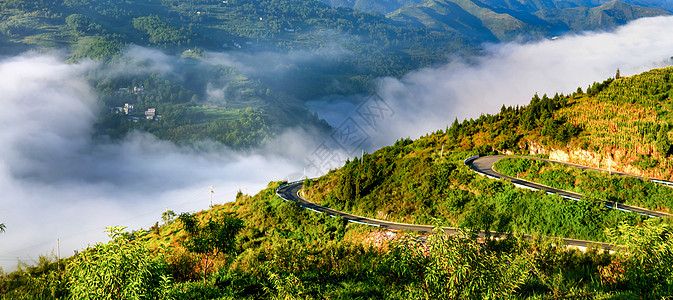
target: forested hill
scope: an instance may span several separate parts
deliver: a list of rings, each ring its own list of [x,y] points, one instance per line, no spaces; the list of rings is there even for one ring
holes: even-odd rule
[[[132,130],[142,130],[177,143],[211,139],[236,148],[253,147],[299,120],[300,126],[327,128],[325,124],[308,111],[304,102],[334,95],[351,95],[369,92],[374,79],[386,76],[400,76],[412,70],[444,61],[451,54],[473,54],[478,52],[481,42],[527,38],[549,37],[573,29],[604,29],[641,17],[661,15],[668,12],[614,1],[600,6],[592,2],[583,7],[579,3],[563,6],[555,1],[555,7],[501,7],[498,1],[485,2],[434,0],[423,3],[401,1],[399,5],[414,4],[389,15],[335,5],[331,7],[317,0],[134,0],[118,1],[96,0],[0,0],[0,55],[14,55],[30,50],[41,52],[54,48],[64,50],[71,63],[95,58],[110,70],[123,63],[129,49],[138,46],[155,49],[180,61],[172,63],[179,74],[164,74],[143,70],[138,74],[120,76],[114,72],[99,72],[91,79],[104,109],[95,126],[97,136],[120,138]],[[222,54],[244,68],[219,65],[206,61],[209,55]],[[366,6],[385,5],[385,1],[370,1]],[[132,110],[124,110],[124,105],[132,105]],[[561,9],[558,14],[548,9]]]
[[[160,138],[179,143],[210,139],[235,148],[253,147],[288,127],[301,126],[324,129],[328,126],[309,112],[304,102],[328,95],[348,95],[366,92],[372,79],[382,76],[398,76],[410,70],[439,61],[449,53],[474,51],[475,45],[452,33],[430,32],[425,29],[399,26],[383,16],[350,9],[334,8],[313,0],[189,1],[130,0],[126,1],[83,0],[37,1],[27,0],[0,0],[0,56],[17,55],[28,50],[47,53],[49,49],[65,50],[70,63],[90,59],[101,61],[102,69],[88,79],[95,88],[103,110],[95,125],[95,136],[121,138],[131,130],[147,131]],[[126,75],[111,71],[129,63],[128,53],[138,46],[160,50],[144,52],[145,58],[131,58],[132,63],[147,64],[143,59],[155,56],[169,56],[167,62],[175,72],[166,74],[145,67]],[[209,60],[209,53],[236,61],[235,65],[217,62],[217,58]]]
[[[311,200],[329,207],[375,218],[422,224],[442,224],[498,231],[510,231],[595,240],[606,240],[604,229],[613,227],[622,222],[638,223],[640,216],[606,209],[601,202],[583,201],[579,202],[517,188],[512,185],[478,176],[462,163],[464,159],[476,154],[514,154],[535,155],[597,167],[610,167],[615,170],[667,179],[673,176],[671,136],[673,85],[673,67],[668,67],[625,78],[612,78],[577,91],[570,95],[534,96],[529,105],[521,107],[502,107],[501,112],[494,115],[483,115],[476,120],[454,121],[451,126],[415,140],[403,139],[392,145],[348,162],[341,168],[305,184],[306,192]],[[645,182],[601,179],[604,175],[598,174],[576,179],[603,184],[590,193],[614,201],[670,212],[673,206],[667,199],[673,198],[673,190],[666,188],[650,188]],[[558,173],[537,176],[553,178],[571,178],[575,175],[561,176],[565,170],[551,170]],[[532,170],[547,171],[521,165],[521,172]],[[562,184],[582,184],[574,179]]]
[[[431,235],[386,231],[303,209],[298,202],[286,202],[274,193],[284,182],[273,182],[254,197],[239,192],[234,201],[195,214],[166,210],[152,228],[126,233],[119,227],[108,227],[111,241],[90,246],[72,257],[57,262],[55,257],[42,256],[35,265],[7,274],[0,272],[0,299],[54,299],[95,297],[171,299],[294,299],[364,299],[603,298],[647,299],[673,295],[673,222],[670,218],[654,218],[607,208],[593,196],[577,201],[515,187],[509,182],[478,176],[462,163],[465,158],[478,153],[513,153],[551,155],[571,153],[613,160],[615,168],[633,168],[670,177],[671,141],[669,136],[673,91],[673,68],[664,68],[625,78],[615,77],[568,95],[536,96],[525,107],[503,107],[500,113],[461,122],[418,139],[404,139],[352,161],[316,180],[304,180],[304,194],[314,201],[336,209],[386,220],[463,227],[464,237],[447,237],[438,231]],[[671,212],[673,188],[643,188],[643,181],[612,179],[606,174],[583,173],[579,180],[592,181],[590,195],[607,196],[618,202],[640,201],[639,205]],[[615,253],[590,248],[585,252],[560,246],[555,239],[524,240],[519,233],[610,242],[619,245]],[[528,162],[510,162],[502,168],[516,168],[525,177],[548,177],[547,167]],[[473,233],[477,230],[511,232],[515,234],[504,239],[480,241]],[[563,168],[551,168],[552,178],[568,178]]]
[[[390,18],[404,23],[437,31],[457,32],[468,37],[474,37],[480,40],[497,41],[510,41],[524,38],[537,37],[547,37],[580,31],[612,28],[638,18],[670,14],[670,12],[654,8],[649,8],[618,1],[611,1],[601,5],[561,3],[555,1],[547,3],[539,3],[535,1],[512,2],[509,6],[502,3],[494,3],[460,0],[431,0],[418,5],[407,6],[388,14]]]
[[[293,85],[294,90],[306,90],[300,97],[310,97],[327,92],[347,93],[361,90],[369,79],[380,76],[398,76],[408,71],[440,61],[449,53],[474,51],[483,41],[505,41],[529,37],[550,37],[570,31],[607,29],[638,18],[670,14],[652,2],[551,1],[543,5],[537,1],[512,2],[456,0],[400,1],[400,9],[386,16],[371,11],[368,7],[393,5],[386,1],[366,1],[335,3],[331,7],[316,0],[237,0],[225,1],[205,0],[185,1],[132,0],[124,1],[78,0],[38,1],[26,0],[1,0],[0,5],[0,54],[10,54],[38,47],[70,47],[74,58],[92,57],[106,60],[129,44],[161,48],[179,53],[194,48],[216,51],[253,53],[263,51],[286,51],[302,49],[321,49],[337,46],[349,51],[353,54],[339,59],[337,64],[319,67],[299,66],[294,84],[313,78],[311,84]],[[315,86],[336,80],[341,82],[342,90],[316,91]],[[262,78],[273,88],[287,87],[287,82],[278,82],[270,78]]]

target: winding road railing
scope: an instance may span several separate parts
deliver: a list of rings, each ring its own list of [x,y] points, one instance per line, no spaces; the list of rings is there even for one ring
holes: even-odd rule
[[[511,157],[534,159],[577,168],[608,172],[609,171],[580,165],[532,157],[520,156],[514,156],[495,155],[491,156],[483,156],[471,157],[465,160],[464,164],[469,167],[478,174],[497,179],[506,179],[518,187],[527,189],[544,191],[550,194],[556,194],[565,198],[578,201],[585,197],[580,194],[560,189],[554,188],[544,185],[505,175],[498,172],[493,169],[493,165],[498,161],[504,158]],[[634,212],[651,217],[665,217],[670,216],[670,214],[615,202],[601,200],[606,207],[627,212]],[[653,180],[649,178],[616,172],[612,172],[612,174],[623,176],[628,176],[643,179],[647,179],[659,183],[669,183],[673,186],[673,183],[660,180]]]
[[[367,225],[393,230],[402,230],[426,232],[432,232],[435,228],[434,226],[392,222],[368,218],[347,213],[321,206],[307,200],[299,194],[303,186],[303,181],[297,181],[284,184],[276,189],[276,194],[282,199],[286,201],[298,201],[301,207],[318,213],[325,213],[334,217],[338,216],[343,218],[349,222]],[[614,250],[616,245],[607,243],[566,238],[545,237],[548,239],[560,240],[565,245],[583,248],[587,248],[591,246],[597,246],[605,250]],[[463,229],[450,227],[442,227],[445,233],[452,235],[462,235],[465,233]],[[503,237],[509,235],[509,233],[488,232],[488,234],[484,231],[479,231],[478,236],[483,238],[489,235],[492,237]],[[533,235],[524,234],[523,237],[530,240],[535,239]]]

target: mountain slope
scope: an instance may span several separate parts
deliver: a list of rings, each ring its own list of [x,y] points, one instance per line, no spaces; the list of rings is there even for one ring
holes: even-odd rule
[[[465,158],[478,153],[514,153],[547,155],[552,159],[573,162],[595,167],[610,165],[612,170],[667,179],[673,178],[673,149],[670,137],[672,119],[671,104],[673,93],[673,66],[626,78],[611,79],[590,86],[585,93],[580,90],[572,95],[534,96],[528,107],[504,108],[497,115],[483,115],[479,119],[453,123],[449,128],[430,134],[415,141],[407,139],[346,163],[344,167],[314,181],[306,192],[309,199],[324,206],[374,218],[431,225],[435,222],[486,230],[534,233],[583,239],[602,240],[604,230],[623,222],[638,222],[639,216],[606,209],[602,204],[590,200],[578,202],[514,187],[510,183],[483,178],[472,173],[462,162]],[[622,188],[597,187],[607,199],[671,212],[670,203],[660,199],[669,199],[671,195],[654,196],[655,201],[629,197],[643,192],[638,184],[629,183]]]
[[[90,246],[73,257],[59,261],[41,256],[38,265],[7,274],[0,273],[0,297],[4,299],[60,299],[80,296],[84,293],[99,295],[114,291],[139,297],[170,299],[354,299],[437,299],[490,298],[537,299],[541,297],[636,298],[657,298],[671,293],[671,253],[666,251],[673,241],[673,230],[665,223],[648,222],[642,226],[621,225],[614,233],[614,241],[624,245],[626,251],[611,253],[590,249],[584,252],[559,246],[556,241],[543,239],[528,241],[515,237],[481,242],[472,237],[449,237],[438,233],[421,236],[410,233],[383,231],[303,209],[297,203],[285,202],[273,193],[280,183],[273,182],[255,196],[237,195],[235,202],[215,206],[206,211],[176,215],[172,210],[162,214],[162,225],[158,222],[150,229],[126,233],[119,227],[109,227],[111,241]],[[561,278],[564,284],[560,285],[551,278]],[[109,278],[127,278],[127,280],[105,280]]]
[[[510,2],[459,0],[431,0],[422,4],[402,8],[388,15],[389,18],[414,26],[422,26],[431,30],[456,32],[466,36],[478,38],[484,40],[510,41],[515,39],[558,35],[572,31],[608,29],[639,18],[671,14],[661,9],[642,7],[618,1],[611,1],[598,6],[593,6],[594,3],[577,3],[578,5],[562,5],[556,2]],[[582,4],[587,6],[578,6]]]
[[[629,21],[640,18],[657,16],[668,14],[658,9],[637,6],[614,0],[597,7],[588,8],[584,7],[561,9],[541,10],[533,14],[544,20],[560,28],[564,26],[574,31],[593,30],[611,28],[625,24]]]
[[[507,14],[501,14],[487,8],[477,6],[472,1],[452,0],[431,0],[417,6],[406,7],[388,15],[388,17],[394,20],[417,26],[422,26],[432,30],[456,32],[475,39],[483,41],[509,40],[511,36],[516,36],[523,33],[530,34],[535,34],[536,29],[532,26]]]
[[[178,214],[168,209],[150,229],[124,233],[121,227],[109,227],[111,242],[93,244],[65,261],[43,255],[35,265],[7,274],[0,272],[0,299],[64,299],[88,294],[99,295],[114,291],[139,298],[192,299],[252,298],[257,299],[325,298],[338,299],[367,298],[399,299],[508,298],[661,298],[673,294],[673,221],[612,210],[593,200],[571,201],[560,197],[518,188],[506,181],[492,180],[475,174],[462,163],[465,158],[476,153],[519,152],[554,153],[560,151],[603,154],[636,153],[655,160],[658,164],[643,166],[642,171],[662,170],[672,174],[670,126],[673,121],[673,66],[625,78],[610,79],[568,96],[534,96],[528,107],[503,107],[500,113],[462,122],[413,141],[408,138],[352,161],[316,180],[304,180],[304,194],[325,205],[378,218],[437,225],[457,224],[464,228],[464,237],[449,237],[439,233],[421,236],[412,233],[380,231],[375,227],[350,223],[302,208],[297,202],[285,202],[274,193],[283,182],[273,182],[253,197],[238,192],[235,202],[217,205],[203,212]],[[525,241],[515,235],[502,239],[479,240],[470,232],[481,229],[555,236],[579,237],[609,241],[624,251],[612,253],[589,248],[584,252],[563,247],[557,241],[544,239]],[[628,165],[616,155],[612,167],[622,168]],[[555,177],[574,180],[555,168]],[[622,189],[638,189],[638,184],[630,181]],[[609,186],[601,194],[615,192]]]

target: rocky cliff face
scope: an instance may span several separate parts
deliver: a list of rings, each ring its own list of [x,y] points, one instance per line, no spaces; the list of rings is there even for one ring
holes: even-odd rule
[[[658,178],[666,180],[673,180],[673,174],[669,174],[656,170],[648,170],[644,171],[633,165],[637,158],[627,151],[620,149],[614,149],[609,151],[609,153],[600,153],[593,151],[581,149],[561,149],[542,145],[536,142],[528,142],[528,151],[530,155],[537,155],[541,154],[548,155],[551,160],[574,163],[602,169],[609,170],[631,174],[646,177]]]

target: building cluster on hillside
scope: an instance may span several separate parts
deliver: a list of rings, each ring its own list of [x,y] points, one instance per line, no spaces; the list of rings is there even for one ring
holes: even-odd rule
[[[145,118],[149,120],[155,120],[158,116],[156,114],[156,109],[154,108],[150,108],[146,110],[144,114],[145,114]]]
[[[125,103],[123,107],[115,107],[111,109],[114,113],[118,114],[122,114],[126,115],[126,120],[136,122],[140,121],[138,117],[131,116],[136,113],[136,109],[133,104]],[[148,108],[144,113],[145,119],[150,120],[158,120],[162,117],[156,113],[156,108]]]
[[[135,106],[132,104],[125,103],[123,107],[115,107],[112,109],[114,113],[121,114],[129,115],[135,113]]]

